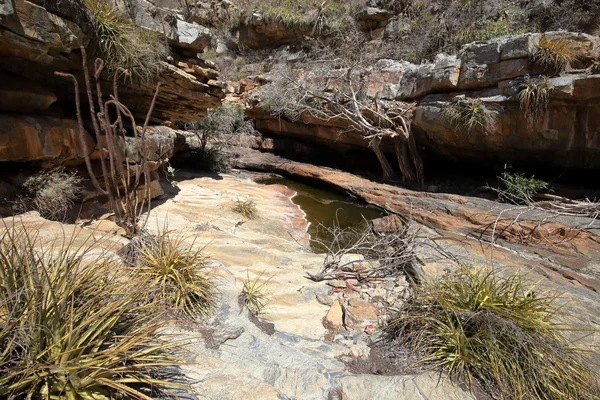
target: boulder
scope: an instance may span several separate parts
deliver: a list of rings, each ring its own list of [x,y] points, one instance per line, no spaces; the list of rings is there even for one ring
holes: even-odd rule
[[[176,24],[176,40],[173,46],[199,53],[203,51],[211,42],[211,35],[209,29],[194,22],[187,22],[177,19]]]
[[[411,64],[407,71],[403,76],[397,87],[397,93],[395,97],[398,100],[405,100],[418,98],[434,92],[446,91],[456,89],[459,82],[459,77],[461,73],[461,65],[462,61],[455,56],[451,56],[444,54],[437,54],[435,62],[418,66]]]
[[[4,18],[0,20],[0,25],[9,28],[14,32],[27,38],[42,42],[51,50],[60,52],[67,53],[83,45],[85,41],[85,36],[81,30],[75,23],[61,18],[47,11],[42,7],[26,0],[15,0],[13,13],[5,15],[13,18]],[[2,8],[8,13],[9,8],[6,5]]]
[[[290,28],[276,21],[266,21],[262,12],[255,11],[250,18],[242,22],[239,27],[238,40],[239,44],[247,48],[253,49],[264,48],[271,48],[299,42],[306,36],[310,34],[312,29],[311,27],[306,27]]]

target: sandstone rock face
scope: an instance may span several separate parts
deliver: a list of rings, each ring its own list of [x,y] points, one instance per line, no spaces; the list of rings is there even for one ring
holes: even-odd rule
[[[239,43],[248,48],[254,49],[267,47],[270,48],[298,42],[305,36],[311,32],[311,28],[306,28],[290,29],[278,22],[273,21],[271,22],[265,21],[264,15],[261,12],[257,11],[252,14],[250,19],[241,24],[239,28],[238,39]]]
[[[0,161],[33,161],[57,159],[62,161],[82,157],[79,142],[79,128],[77,122],[73,120],[44,117],[13,116],[0,114]],[[94,143],[89,135],[87,134],[88,148],[93,149]]]
[[[368,96],[388,101],[392,109],[394,100],[415,102],[414,116],[412,125],[417,144],[433,157],[490,164],[509,163],[532,167],[548,166],[561,168],[600,169],[600,129],[597,118],[590,117],[600,112],[600,75],[594,73],[590,61],[600,56],[600,38],[584,34],[563,32],[549,32],[544,34],[545,39],[566,41],[577,51],[578,59],[563,75],[550,80],[552,87],[547,111],[533,122],[527,121],[520,105],[518,95],[528,76],[535,77],[543,72],[529,57],[543,34],[527,34],[468,44],[455,56],[439,54],[433,63],[417,65],[402,61],[380,60],[367,70],[365,78]],[[309,143],[326,144],[342,153],[348,148],[357,147],[367,148],[369,143],[358,134],[348,129],[348,123],[342,120],[320,121],[304,114],[297,123],[273,118],[258,109],[259,103],[247,113],[257,120],[257,129],[270,135],[288,136]],[[451,126],[442,115],[456,95],[483,99],[486,104],[500,110],[496,122],[488,132],[469,132]],[[384,149],[390,151],[392,146],[383,142]]]
[[[0,161],[25,161],[57,158],[57,162],[75,157],[77,153],[71,134],[77,128],[69,118],[50,119],[35,115],[40,113],[75,116],[74,94],[71,80],[54,77],[54,71],[71,72],[78,77],[84,117],[87,112],[86,96],[79,47],[89,42],[81,27],[69,20],[49,12],[37,2],[22,0],[4,0],[0,5],[0,107],[0,113],[15,113],[28,115],[21,122],[13,121],[10,116],[1,114],[3,128],[0,132],[0,137],[11,138],[11,143],[5,143],[0,153]],[[196,57],[211,39],[207,29],[195,23],[188,23],[175,19],[173,31],[167,22],[164,26],[173,37],[171,41],[174,51],[189,51],[193,57],[173,60],[173,64],[164,64],[164,73],[158,78],[162,83],[152,117],[152,122],[201,119],[206,113],[207,108],[217,107],[224,96],[222,86],[216,79],[218,74],[202,60]],[[142,124],[153,97],[156,84],[151,83],[120,84],[119,91],[120,100],[130,108],[136,117],[138,124]],[[140,25],[162,33],[161,13],[152,14],[153,5],[145,0],[138,0],[135,6]],[[69,2],[62,2],[61,15],[75,15],[76,11]],[[112,81],[102,81],[104,94],[112,93]],[[116,2],[123,8],[124,3]]]

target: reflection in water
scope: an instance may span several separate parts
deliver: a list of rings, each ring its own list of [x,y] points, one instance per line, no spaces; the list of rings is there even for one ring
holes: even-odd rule
[[[303,210],[310,225],[308,230],[312,238],[318,238],[323,241],[329,241],[325,229],[319,229],[320,224],[328,228],[338,225],[341,229],[348,228],[361,230],[366,228],[365,219],[369,221],[384,216],[384,212],[378,208],[373,206],[362,204],[346,195],[333,191],[312,186],[296,181],[283,178],[270,178],[256,181],[262,184],[282,184],[298,193],[292,200],[296,204]],[[314,241],[310,244],[314,250],[322,250]]]

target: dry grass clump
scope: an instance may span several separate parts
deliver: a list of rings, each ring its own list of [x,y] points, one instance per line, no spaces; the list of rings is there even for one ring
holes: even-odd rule
[[[533,125],[537,119],[543,115],[546,111],[548,106],[552,85],[548,77],[541,77],[534,79],[528,77],[522,86],[522,90],[519,92],[518,96],[520,103],[521,109],[529,123]]]
[[[311,0],[254,0],[242,1],[240,7],[247,10],[255,9],[262,11],[265,21],[279,23],[291,29],[311,29],[313,33],[322,33],[338,32],[354,24],[353,17],[356,11],[360,9],[360,2],[344,0],[334,0],[323,2],[315,2]]]
[[[134,250],[136,254],[134,265],[135,270],[142,276],[149,280],[149,298],[154,303],[179,313],[192,320],[209,315],[215,306],[215,299],[216,285],[208,265],[208,257],[203,254],[204,247],[194,249],[195,240],[189,244],[184,242],[183,236],[174,234],[163,227],[157,235],[136,242]]]
[[[74,205],[82,189],[81,183],[82,179],[74,173],[68,173],[60,170],[44,171],[30,177],[24,182],[23,187],[25,192],[25,196],[19,199],[17,204],[18,208],[37,210],[42,217],[53,220],[58,220],[64,218],[67,210]]]
[[[180,385],[168,383],[164,369],[177,366],[179,362],[165,351],[172,346],[161,341],[158,332],[164,324],[154,307],[139,305],[146,286],[143,281],[125,275],[108,259],[88,245],[75,246],[74,237],[43,246],[37,235],[20,228],[6,227],[0,238],[0,398],[22,399],[148,399],[152,395],[167,395],[170,389]]]
[[[500,110],[498,106],[491,105],[478,98],[463,98],[455,101],[444,111],[444,118],[456,129],[464,129],[468,134],[475,132],[489,133],[492,129],[496,122],[497,116]]]
[[[258,216],[258,210],[255,202],[251,199],[247,200],[239,200],[235,201],[232,207],[232,210],[240,214],[247,219],[256,219]]]
[[[505,279],[492,270],[482,269],[474,271],[465,267],[460,270],[415,288],[415,292],[386,328],[389,335],[415,350],[421,357],[421,363],[431,367],[444,369],[453,380],[471,385],[477,379],[492,395],[505,399],[596,399],[599,392],[597,372],[562,334],[564,327],[554,321],[559,309],[556,296],[539,293],[537,288],[527,286],[521,275],[514,274]]]
[[[243,300],[250,312],[256,316],[260,316],[263,315],[268,301],[269,295],[266,290],[266,286],[272,277],[265,280],[261,281],[265,271],[263,271],[253,279],[250,279],[249,272],[247,272],[247,279],[243,283],[243,287],[241,293]]]
[[[534,44],[534,50],[531,55],[531,60],[542,68],[545,72],[554,76],[559,75],[574,61],[577,59],[578,48],[570,41],[566,39],[550,39],[543,35],[542,35],[537,43]]]
[[[98,56],[105,60],[108,71],[114,74],[121,68],[128,70],[130,79],[146,82],[154,80],[163,68],[162,62],[170,55],[168,47],[163,36],[155,32],[136,26],[109,2],[101,0],[84,0],[86,6],[92,12],[95,22],[95,40],[97,47]]]

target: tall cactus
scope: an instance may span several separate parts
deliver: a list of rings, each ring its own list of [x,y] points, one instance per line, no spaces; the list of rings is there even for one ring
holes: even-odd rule
[[[81,47],[83,70],[92,123],[99,153],[102,175],[102,182],[98,179],[92,167],[89,150],[86,143],[86,135],[81,114],[81,104],[78,79],[71,73],[55,72],[55,75],[72,79],[75,91],[75,101],[79,132],[80,149],[84,156],[86,166],[93,186],[101,194],[107,196],[111,208],[114,212],[117,224],[125,229],[127,236],[134,237],[144,227],[139,225],[144,209],[150,212],[150,172],[148,162],[148,151],[146,143],[146,131],[159,92],[160,82],[158,83],[141,132],[138,135],[136,122],[132,113],[118,98],[118,79],[121,74],[128,74],[127,70],[119,69],[113,79],[113,93],[109,100],[104,100],[101,88],[101,81],[100,77],[104,67],[104,60],[97,58],[94,65],[94,77],[96,89],[97,112],[89,72],[85,48]],[[118,137],[122,138],[125,145],[124,118],[129,119],[134,131],[134,136],[138,142],[139,162],[132,162],[126,155],[123,160],[119,146]],[[109,110],[114,107],[115,120],[111,120]],[[142,175],[145,186],[141,191]]]

